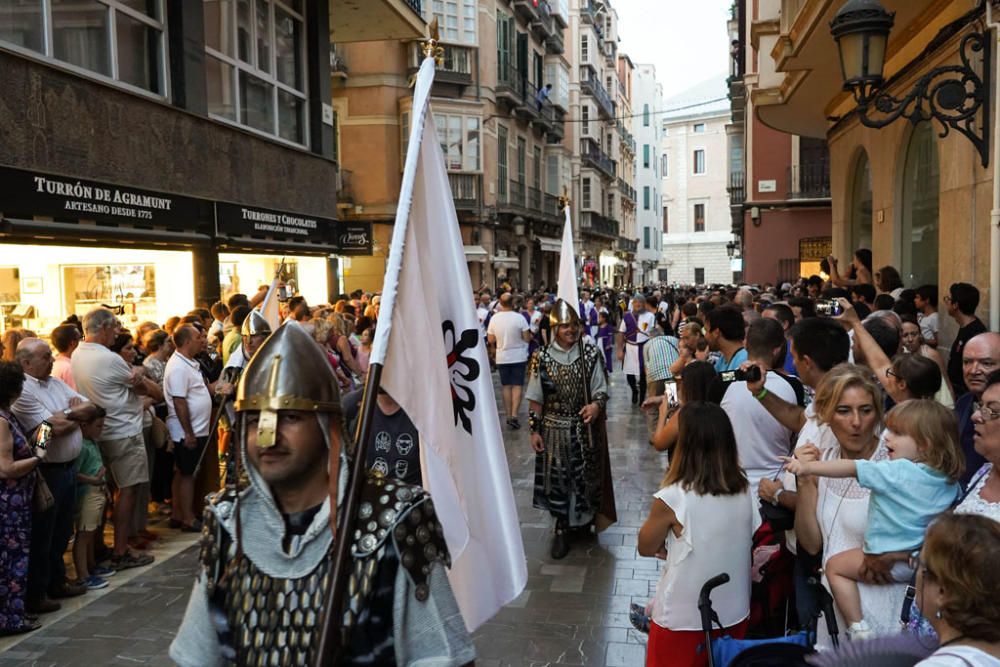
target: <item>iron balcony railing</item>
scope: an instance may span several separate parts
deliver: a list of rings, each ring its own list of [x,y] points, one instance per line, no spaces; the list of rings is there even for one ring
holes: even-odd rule
[[[590,211],[580,211],[580,225],[581,229],[593,235],[598,235],[616,239],[619,235],[619,225],[618,221],[604,216],[598,213]]]
[[[583,160],[606,175],[610,178],[614,178],[616,174],[616,166],[615,161],[608,156],[593,139],[587,138],[581,139],[581,156]]]
[[[727,188],[729,194],[731,206],[740,205],[746,200],[745,185],[745,173],[741,171],[729,173],[729,182]]]
[[[618,186],[623,196],[630,200],[634,203],[636,200],[636,192],[635,188],[629,185],[620,175],[617,179]]]
[[[509,197],[508,204],[522,208],[526,208],[526,187],[524,183],[512,179],[509,182]]]
[[[537,20],[539,13],[539,9],[537,0],[514,0],[513,3],[515,11],[525,18],[526,21],[531,22]]]
[[[638,239],[630,239],[621,235],[618,239],[618,250],[623,252],[634,253],[638,250]]]
[[[501,58],[498,62],[498,71],[496,91],[497,96],[505,96],[509,97],[519,104],[523,101],[524,78],[518,70],[510,63],[505,64]]]
[[[478,209],[480,204],[480,189],[479,184],[481,176],[479,174],[449,173],[448,177],[456,209],[463,210]]]
[[[404,0],[405,4],[409,6],[419,17],[423,18],[422,5],[421,0]]]
[[[614,103],[600,81],[594,78],[585,78],[581,83],[581,87],[584,94],[592,96],[598,104],[599,111],[603,111],[605,117],[610,118],[614,117]],[[588,72],[588,77],[592,77],[589,67],[584,69]]]
[[[455,45],[445,44],[441,46],[443,50],[442,64],[437,67],[435,75],[435,82],[463,84],[468,85],[472,83],[472,78],[474,59],[473,48]],[[409,68],[412,72],[418,70],[423,60],[423,45],[419,43],[413,43],[409,53]]]
[[[807,163],[787,167],[788,187],[787,199],[820,199],[831,198],[830,183],[829,162]]]
[[[541,39],[545,39],[552,34],[554,29],[552,15],[548,2],[545,0],[538,0],[537,13],[537,17],[531,22],[531,28],[536,31]]]

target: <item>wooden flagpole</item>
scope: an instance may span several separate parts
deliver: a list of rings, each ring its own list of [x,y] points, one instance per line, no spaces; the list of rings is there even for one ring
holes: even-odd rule
[[[344,598],[351,567],[351,548],[361,497],[363,482],[366,476],[366,456],[367,444],[370,440],[383,368],[383,363],[373,362],[369,367],[362,398],[359,420],[355,435],[354,458],[349,475],[343,510],[338,521],[333,545],[334,557],[329,589],[322,619],[322,630],[314,657],[313,667],[333,667],[340,664],[344,649],[344,639],[342,630]],[[429,37],[424,41],[423,50],[425,58],[434,58],[437,65],[443,60],[443,47],[439,47],[439,32],[437,18],[429,25]],[[337,500],[339,480],[330,478],[331,513],[339,510]],[[392,311],[380,313],[386,320],[388,326],[392,316]]]

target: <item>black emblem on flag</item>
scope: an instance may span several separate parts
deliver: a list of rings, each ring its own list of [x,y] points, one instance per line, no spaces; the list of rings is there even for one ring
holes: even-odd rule
[[[480,373],[480,365],[470,354],[480,342],[480,331],[476,329],[468,329],[458,334],[452,321],[445,321],[442,325],[445,347],[448,352],[447,360],[451,379],[451,387],[455,421],[457,426],[460,420],[463,428],[471,435],[471,420],[469,415],[476,407],[476,398],[470,384],[478,378]]]

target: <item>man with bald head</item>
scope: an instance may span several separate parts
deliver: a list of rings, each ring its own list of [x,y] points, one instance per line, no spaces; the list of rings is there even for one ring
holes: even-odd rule
[[[962,368],[963,380],[969,391],[956,401],[955,408],[958,419],[962,447],[966,460],[966,471],[960,482],[964,488],[981,466],[985,463],[985,458],[975,451],[973,439],[975,426],[972,422],[972,415],[981,398],[986,386],[986,380],[990,373],[1000,367],[1000,333],[986,332],[973,337],[962,347]]]
[[[47,446],[47,455],[38,468],[54,496],[54,508],[33,516],[29,557],[29,570],[26,606],[30,613],[42,613],[58,610],[61,606],[54,600],[83,594],[87,589],[67,582],[63,556],[72,535],[76,501],[76,476],[73,465],[83,446],[80,424],[90,422],[97,414],[96,406],[59,379],[51,375],[54,361],[51,349],[45,341],[37,338],[21,340],[16,350],[15,358],[25,373],[23,392],[11,408],[29,439],[44,421],[51,426],[52,437]]]

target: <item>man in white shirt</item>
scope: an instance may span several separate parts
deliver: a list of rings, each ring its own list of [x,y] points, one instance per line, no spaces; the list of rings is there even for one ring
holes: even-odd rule
[[[162,392],[158,385],[147,377],[144,367],[129,367],[122,357],[110,350],[120,328],[114,314],[106,308],[96,308],[84,317],[84,339],[73,354],[71,366],[79,393],[106,410],[105,425],[98,443],[104,462],[120,491],[114,507],[114,548],[111,565],[116,571],[153,563],[153,556],[132,554],[128,548],[128,541],[138,486],[149,481],[147,456],[143,435],[143,406],[141,396],[149,395],[158,401],[162,399]]]
[[[761,479],[775,479],[783,466],[782,457],[789,455],[795,432],[775,419],[746,389],[746,381],[727,382],[720,404],[734,424],[740,463],[746,473],[751,486],[751,496],[756,506],[758,494],[758,485]],[[797,379],[780,377],[776,372],[783,366],[786,340],[781,325],[774,319],[763,318],[753,322],[747,329],[746,346],[750,362],[767,369],[764,387],[771,394],[790,404],[803,405],[804,390]]]
[[[167,363],[164,372],[164,395],[168,410],[166,425],[174,445],[175,464],[179,474],[176,496],[173,503],[173,514],[171,524],[185,532],[200,532],[201,526],[193,513],[194,475],[209,439],[212,413],[212,392],[215,387],[207,385],[195,357],[207,348],[206,334],[193,326],[184,325],[174,330],[173,339],[176,350]],[[228,390],[229,386],[223,382],[219,390]]]
[[[533,339],[529,324],[522,314],[515,310],[513,296],[509,293],[504,293],[499,300],[500,310],[491,317],[487,332],[488,343],[495,351],[495,357],[502,388],[502,397],[509,427],[515,430],[521,428],[517,417],[522,399],[525,380],[529,343]]]
[[[38,468],[54,497],[54,507],[49,511],[34,515],[32,520],[26,601],[29,613],[42,613],[58,610],[60,605],[52,600],[80,595],[86,592],[86,587],[73,585],[67,582],[63,556],[73,532],[73,523],[76,507],[76,478],[73,465],[82,448],[81,423],[90,421],[97,416],[97,408],[59,379],[51,375],[54,361],[50,346],[38,338],[29,338],[21,341],[16,350],[16,358],[25,373],[25,380],[21,395],[10,408],[28,437],[44,421],[51,426],[52,437],[47,446],[47,455]]]

